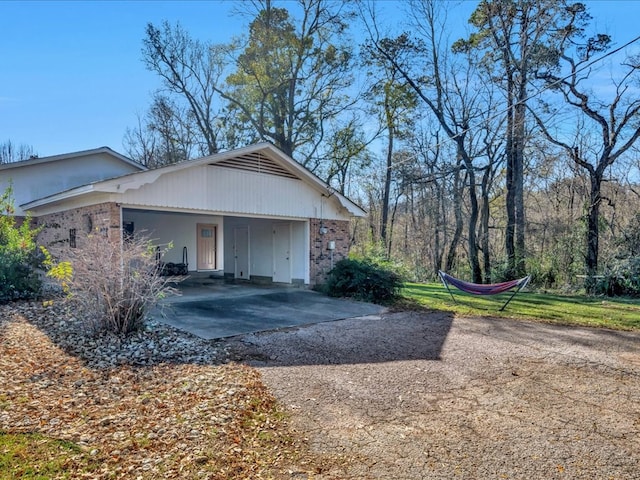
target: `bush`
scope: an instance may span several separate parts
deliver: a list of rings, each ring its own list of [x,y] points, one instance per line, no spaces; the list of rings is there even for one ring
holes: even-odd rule
[[[145,316],[156,304],[162,298],[173,291],[159,272],[154,248],[147,239],[139,236],[126,241],[122,247],[118,240],[114,241],[99,233],[94,233],[78,240],[78,248],[69,250],[69,261],[61,262],[50,270],[50,275],[62,283],[69,302],[73,305],[76,316],[95,332],[108,331],[118,334],[126,334],[138,329],[143,325]]]
[[[31,219],[28,215],[19,227],[14,216],[14,210],[11,186],[0,197],[0,304],[20,299],[32,298],[38,295],[42,284],[39,269],[42,265],[43,256],[36,246],[35,239],[40,229],[31,228]]]
[[[36,252],[17,252],[8,250],[0,246],[0,304],[22,299],[27,299],[36,297],[40,292],[42,284],[41,277],[37,270],[40,265],[40,259]]]
[[[334,297],[350,297],[360,300],[381,304],[390,304],[397,298],[402,285],[402,280],[400,276],[391,270],[365,259],[343,259],[337,263],[329,273],[324,289],[327,294]]]
[[[623,295],[640,296],[640,257],[637,256],[618,260],[607,268],[602,278],[598,280],[595,286],[595,294],[611,296]]]

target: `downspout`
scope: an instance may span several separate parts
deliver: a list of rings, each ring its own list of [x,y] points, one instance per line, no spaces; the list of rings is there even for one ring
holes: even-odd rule
[[[122,229],[123,221],[123,216],[122,207],[120,203],[115,203],[118,208],[119,224],[118,222],[119,228],[120,258],[121,275],[120,276],[120,290],[122,291],[124,288],[124,271],[125,273],[124,264],[124,250],[123,227]]]

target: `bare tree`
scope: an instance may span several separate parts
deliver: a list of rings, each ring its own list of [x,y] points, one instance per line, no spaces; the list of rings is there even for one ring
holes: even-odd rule
[[[346,94],[352,83],[351,67],[352,59],[351,45],[342,39],[347,28],[349,15],[341,5],[323,0],[298,0],[299,19],[292,17],[287,9],[276,7],[271,0],[258,0],[242,4],[242,9],[254,15],[246,38],[239,38],[228,45],[211,45],[193,39],[178,25],[173,26],[164,21],[160,29],[149,23],[143,49],[143,58],[147,67],[163,78],[166,90],[188,105],[190,115],[206,147],[206,154],[214,153],[224,147],[264,140],[270,142],[311,169],[323,161],[326,153],[331,151],[330,124],[354,103]],[[342,135],[345,130],[333,128]]]
[[[8,140],[0,144],[0,164],[9,163],[38,157],[37,153],[35,153],[32,147],[24,144],[21,144],[17,146],[13,144],[11,140]]]
[[[467,245],[472,277],[475,282],[482,282],[482,273],[478,257],[477,226],[479,211],[476,187],[476,176],[474,144],[472,137],[471,126],[481,115],[480,105],[482,90],[474,79],[471,67],[473,63],[467,58],[457,63],[442,49],[443,31],[440,27],[441,4],[434,0],[411,1],[411,10],[415,18],[415,28],[419,37],[415,39],[405,33],[393,39],[379,37],[374,10],[363,11],[372,44],[380,55],[402,78],[434,116],[456,149],[458,182],[454,184],[461,189],[466,185],[469,205]],[[451,256],[456,254],[450,249],[448,265],[453,262]],[[458,211],[456,218],[462,219],[462,212]],[[461,236],[454,235],[454,240]]]
[[[371,163],[371,156],[367,147],[371,141],[364,134],[360,119],[355,114],[344,123],[340,122],[327,128],[329,134],[325,149],[328,158],[323,162],[318,161],[313,165],[306,165],[313,171],[322,176],[327,184],[331,185],[342,194],[346,194],[349,183],[349,175],[355,170],[360,171]]]
[[[467,39],[458,41],[453,47],[458,51],[479,50],[485,53],[482,63],[478,65],[487,69],[495,83],[505,90],[506,98],[506,206],[507,220],[505,240],[509,276],[519,276],[525,273],[525,240],[524,174],[526,139],[526,108],[528,97],[528,87],[535,69],[541,65],[552,64],[556,62],[564,41],[576,37],[587,19],[579,3],[572,3],[566,0],[546,0],[533,2],[528,0],[486,0],[480,2],[470,19],[470,23],[478,30]]]
[[[208,155],[208,145],[199,142],[200,137],[197,133],[197,127],[193,121],[193,117],[188,109],[180,106],[170,98],[156,92],[152,105],[143,119],[138,117],[138,127],[127,129],[124,140],[128,155],[133,159],[150,168],[154,168],[186,160],[193,157],[194,151],[201,155]]]
[[[407,134],[413,123],[410,119],[417,106],[417,99],[414,90],[406,84],[400,73],[378,51],[374,46],[366,44],[363,52],[364,64],[373,69],[370,73],[372,84],[366,96],[372,104],[374,113],[379,117],[380,130],[386,133],[386,159],[384,173],[384,191],[381,208],[380,229],[381,241],[387,244],[387,248],[390,252],[390,244],[387,240],[391,187],[393,172],[393,162],[396,146],[396,140],[402,140]]]
[[[584,68],[590,66],[594,55],[607,50],[610,44],[610,37],[601,34],[589,39],[578,48],[575,58],[564,53],[560,58],[569,72],[563,76],[559,70],[548,70],[539,72],[537,77],[544,81],[548,88],[560,94],[566,106],[581,115],[581,121],[576,125],[585,125],[577,131],[571,140],[561,131],[553,131],[540,115],[534,112],[537,123],[547,140],[563,149],[569,158],[589,175],[589,196],[587,210],[587,221],[585,266],[587,277],[587,290],[592,292],[595,287],[594,277],[598,272],[598,265],[600,230],[600,211],[603,200],[602,187],[606,172],[625,152],[629,151],[640,136],[640,100],[631,88],[632,82],[637,81],[640,70],[638,59],[629,59],[619,80],[613,80],[614,93],[612,98],[607,101],[599,99],[588,84],[590,70]]]
[[[178,24],[174,26],[165,21],[159,28],[151,24],[147,25],[145,38],[143,44],[143,61],[148,69],[158,74],[163,80],[165,90],[185,101],[188,106],[188,112],[196,126],[204,147],[202,152],[207,155],[217,153],[220,149],[220,139],[216,120],[221,107],[220,96],[222,78],[227,62],[227,47],[206,44],[194,39]]]

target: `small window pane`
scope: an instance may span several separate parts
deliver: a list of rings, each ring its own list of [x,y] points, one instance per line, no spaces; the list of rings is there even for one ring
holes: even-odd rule
[[[201,229],[201,237],[204,238],[212,238],[213,236],[213,230],[211,229]]]

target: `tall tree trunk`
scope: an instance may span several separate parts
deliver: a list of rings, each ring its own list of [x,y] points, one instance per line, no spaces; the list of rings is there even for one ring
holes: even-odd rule
[[[601,202],[601,189],[602,177],[597,174],[597,172],[592,172],[590,176],[590,203],[588,207],[587,218],[587,226],[586,237],[587,248],[585,262],[587,279],[586,277],[585,288],[587,292],[593,294],[596,290],[596,276],[598,272],[599,238],[599,214]]]
[[[387,239],[387,259],[391,259],[392,242],[396,216],[398,205],[399,200],[401,196],[401,192],[396,197],[393,205],[393,209],[391,210],[390,227],[388,230]]]
[[[492,282],[491,264],[489,240],[489,226],[490,214],[489,191],[489,179],[491,175],[491,168],[487,167],[482,177],[481,192],[482,201],[480,215],[480,229],[481,233],[480,238],[480,243],[482,251],[484,274],[484,278],[487,283]]]
[[[454,173],[453,202],[455,221],[455,227],[453,236],[449,245],[445,269],[447,271],[451,271],[454,267],[457,254],[457,248],[462,235],[463,225],[461,191],[462,189],[460,176],[461,170],[461,165],[459,162]]]
[[[394,142],[394,129],[392,123],[388,127],[388,140],[387,149],[386,166],[383,199],[381,219],[380,234],[382,242],[384,242],[386,247],[390,248],[387,244],[387,228],[389,209],[389,203],[392,174],[392,165]],[[387,110],[387,119],[388,125],[391,121],[389,118],[389,113]]]
[[[444,239],[442,239],[442,229],[445,222],[444,219],[444,193],[441,187],[436,183],[435,187],[436,193],[436,203],[434,211],[433,220],[435,227],[434,226],[433,266],[434,273],[443,268],[442,264],[444,251],[442,244]]]
[[[505,232],[505,251],[507,259],[507,269],[506,276],[512,277],[515,271],[516,256],[515,241],[515,227],[516,223],[515,208],[515,189],[514,170],[516,150],[514,143],[514,108],[513,94],[514,84],[511,72],[507,77],[507,118],[506,153],[506,205],[505,203],[507,222]]]
[[[521,277],[525,275],[525,228],[526,224],[525,219],[524,196],[524,164],[525,138],[526,88],[526,70],[521,73],[522,78],[519,87],[518,102],[515,106],[514,158],[513,171],[514,204],[515,224],[515,253],[514,276]]]
[[[472,281],[475,283],[482,283],[482,272],[480,266],[478,255],[478,248],[476,232],[477,231],[478,213],[479,211],[477,198],[475,180],[475,172],[472,165],[467,162],[467,176],[469,184],[469,190],[468,194],[469,202],[468,237],[469,260],[472,272]]]

